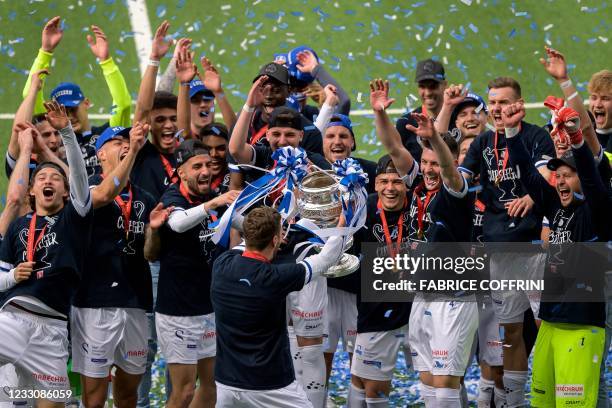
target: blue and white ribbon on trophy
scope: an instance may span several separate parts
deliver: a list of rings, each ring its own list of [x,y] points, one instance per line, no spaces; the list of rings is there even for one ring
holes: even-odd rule
[[[367,199],[368,195],[365,187],[368,182],[368,177],[357,160],[349,157],[343,160],[338,160],[333,164],[333,168],[337,176],[340,177],[339,184],[339,188],[341,195],[342,210],[346,226],[344,227],[322,228],[318,227],[313,221],[306,219],[301,219],[296,223],[299,227],[314,234],[324,242],[331,236],[341,236],[348,237],[354,234],[365,225],[367,214]]]
[[[282,188],[282,198],[278,207],[279,212],[283,220],[293,217],[297,211],[296,199],[293,190],[307,173],[307,154],[302,148],[285,147],[274,150],[272,157],[276,162],[275,168],[268,170],[249,165],[238,165],[244,167],[256,168],[267,173],[246,187],[223,215],[216,226],[216,230],[212,237],[213,242],[226,248],[228,247],[231,227],[231,220],[237,215],[241,215],[249,208],[270,194]]]

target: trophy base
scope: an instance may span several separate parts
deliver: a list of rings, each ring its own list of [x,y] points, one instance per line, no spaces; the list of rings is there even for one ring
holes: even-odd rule
[[[322,274],[327,278],[337,278],[348,275],[353,273],[359,269],[360,262],[358,257],[354,255],[344,253],[337,264],[331,267],[325,272]]]

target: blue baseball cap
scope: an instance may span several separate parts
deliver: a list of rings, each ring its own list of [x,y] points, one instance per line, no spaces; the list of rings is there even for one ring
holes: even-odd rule
[[[350,132],[354,140],[353,148],[350,150],[353,151],[356,149],[356,139],[353,130],[352,126],[352,122],[348,116],[336,113],[332,115],[330,120],[326,126],[326,129],[330,127],[337,126],[341,126],[347,128]]]
[[[97,139],[95,143],[96,152],[100,150],[104,144],[113,139],[120,138],[129,138],[129,134],[131,127],[126,128],[119,126],[109,127],[105,129],[102,133]]]
[[[57,87],[53,89],[51,93],[50,98],[67,107],[75,107],[79,105],[85,98],[79,86],[73,83],[66,83],[60,83]]]
[[[190,82],[189,97],[192,98],[198,93],[203,92],[202,99],[211,100],[215,99],[214,93],[205,87],[203,83],[200,79],[194,79]]]
[[[477,94],[469,92],[465,97],[463,101],[458,104],[455,108],[453,112],[454,114],[458,114],[460,110],[467,106],[475,106],[477,111],[479,112],[482,110],[488,114],[488,110],[487,105],[483,98]]]
[[[314,82],[314,77],[310,74],[301,72],[297,67],[299,61],[297,57],[298,53],[305,51],[309,51],[313,53],[318,62],[319,59],[315,51],[311,48],[307,46],[298,46],[290,51],[287,55],[287,65],[289,72],[290,76],[294,78],[298,81],[307,84]]]

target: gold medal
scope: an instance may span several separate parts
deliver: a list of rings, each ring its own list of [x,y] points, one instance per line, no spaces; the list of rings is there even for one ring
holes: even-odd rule
[[[423,230],[421,229],[419,229],[417,233],[418,238],[419,240],[423,239],[424,233],[423,235]]]

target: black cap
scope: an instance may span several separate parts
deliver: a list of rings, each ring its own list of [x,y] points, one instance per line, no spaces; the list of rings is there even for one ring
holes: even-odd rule
[[[268,123],[270,129],[274,127],[287,127],[292,128],[298,130],[303,130],[301,114],[295,110],[285,106],[281,106],[274,109],[271,114]]]
[[[211,123],[202,127],[199,133],[199,137],[202,138],[210,135],[224,138],[225,140],[229,140],[229,135],[227,127],[225,125],[218,123]]]
[[[285,66],[275,63],[268,63],[261,68],[259,74],[254,78],[253,82],[257,80],[261,76],[265,75],[283,84],[288,85],[290,84],[290,79],[288,70]]]
[[[445,81],[445,71],[443,66],[440,62],[430,59],[419,61],[417,64],[415,82],[420,82],[426,80],[433,80],[437,82]]]
[[[376,170],[376,175],[378,175],[388,173],[398,173],[398,172],[390,156],[388,154],[383,156],[378,160]]]
[[[576,170],[576,163],[571,149],[564,153],[560,158],[553,158],[547,162],[547,168],[553,171],[557,170],[561,166],[568,166],[575,170]]]
[[[177,169],[183,164],[187,162],[191,158],[200,155],[209,155],[209,151],[200,140],[196,139],[188,139],[181,143],[176,149],[174,154],[176,159],[176,163]]]

